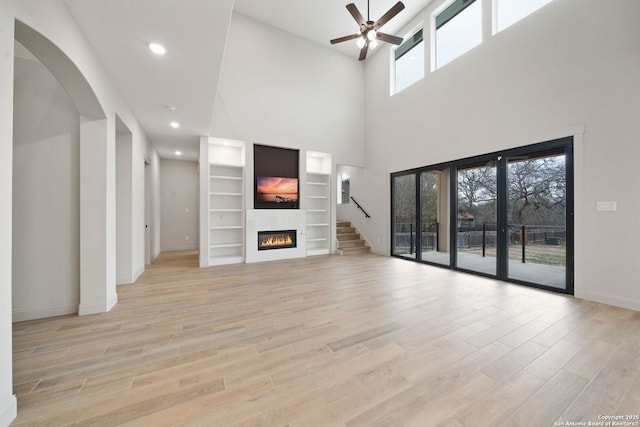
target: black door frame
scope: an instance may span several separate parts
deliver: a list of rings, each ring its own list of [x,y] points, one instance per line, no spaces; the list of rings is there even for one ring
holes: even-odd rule
[[[453,161],[392,173],[390,177],[391,193],[390,255],[404,259],[492,278],[504,281],[573,295],[574,291],[574,181],[573,136],[539,143]],[[560,153],[565,152],[566,196],[567,209],[565,213],[566,235],[566,280],[564,289],[516,279],[508,277],[507,204],[507,162],[510,157],[526,155],[543,155],[547,153]],[[457,170],[491,161],[496,161],[497,185],[497,235],[496,276],[457,267]],[[423,260],[421,249],[422,237],[419,232],[421,220],[421,173],[444,169],[449,169],[449,204],[450,208],[449,229],[449,250],[450,262],[448,266]],[[415,174],[416,244],[416,260],[395,254],[394,219],[395,204],[394,195],[394,178]]]

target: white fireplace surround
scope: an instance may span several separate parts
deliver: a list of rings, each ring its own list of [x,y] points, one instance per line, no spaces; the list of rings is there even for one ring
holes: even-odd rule
[[[246,211],[246,230],[245,237],[246,259],[247,263],[277,260],[306,257],[306,211],[295,209],[250,209]],[[286,248],[258,251],[258,231],[276,231],[278,230],[297,230],[296,242],[297,246],[294,248]]]

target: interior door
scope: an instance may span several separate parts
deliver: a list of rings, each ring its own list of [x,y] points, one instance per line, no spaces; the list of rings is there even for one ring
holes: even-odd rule
[[[151,212],[151,171],[150,164],[145,161],[145,230],[145,265],[149,265],[151,262]]]

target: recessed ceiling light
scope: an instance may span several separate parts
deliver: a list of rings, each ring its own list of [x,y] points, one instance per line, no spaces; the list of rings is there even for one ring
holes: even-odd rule
[[[150,43],[149,45],[149,49],[154,53],[160,55],[162,55],[166,53],[166,49],[161,45],[157,43]]]
[[[182,154],[182,152],[180,151],[175,151],[175,153],[177,156],[181,156]]]
[[[177,122],[174,121],[170,123],[170,126],[175,129],[179,128],[180,126],[181,125]]]

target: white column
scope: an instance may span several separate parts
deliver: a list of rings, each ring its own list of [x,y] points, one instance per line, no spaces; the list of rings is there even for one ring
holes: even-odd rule
[[[203,136],[200,139],[199,170],[199,205],[200,209],[199,226],[199,264],[200,268],[209,267],[209,176],[209,164],[208,155],[209,137]]]
[[[87,121],[82,117],[80,128],[80,272],[81,289],[79,315],[101,313],[109,310],[117,303],[115,277],[115,126],[108,126],[108,120]]]
[[[15,417],[17,413],[17,402],[13,392],[12,367],[12,207],[12,172],[13,150],[13,49],[14,43],[12,2],[0,1],[0,425],[8,425]]]
[[[132,155],[133,146],[131,133],[116,132],[116,167],[117,171],[116,180],[116,284],[130,284],[134,281],[133,264],[133,212]]]

